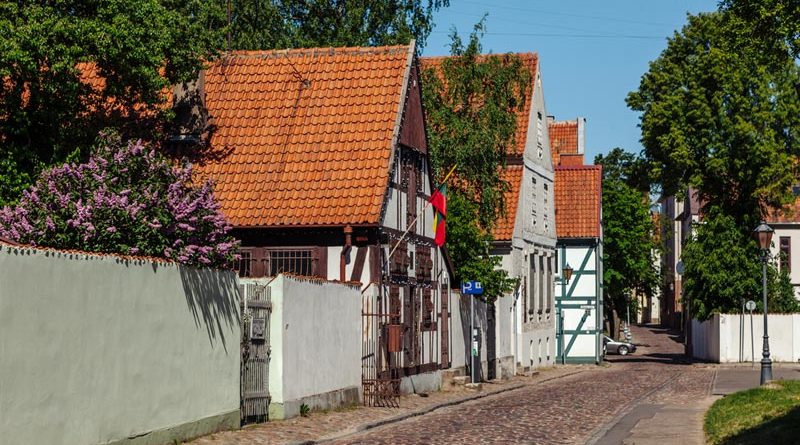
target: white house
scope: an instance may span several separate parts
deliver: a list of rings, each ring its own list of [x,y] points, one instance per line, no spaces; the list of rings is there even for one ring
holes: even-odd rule
[[[499,299],[495,306],[496,358],[500,374],[513,373],[519,368],[533,368],[555,364],[555,325],[554,280],[556,273],[556,223],[554,193],[554,173],[551,157],[544,98],[537,54],[518,54],[531,71],[533,85],[526,98],[526,111],[518,115],[516,145],[507,158],[503,176],[511,187],[505,196],[507,215],[497,225],[494,231],[495,242],[492,253],[502,257],[502,268],[509,272],[510,277],[519,278],[519,285],[514,292]]]
[[[773,235],[771,253],[781,271],[787,271],[795,291],[795,297],[800,299],[800,198],[791,207],[781,212],[776,212],[768,218],[767,223],[776,231]]]

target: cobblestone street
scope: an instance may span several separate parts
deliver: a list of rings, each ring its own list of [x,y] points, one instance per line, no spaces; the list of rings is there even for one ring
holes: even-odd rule
[[[326,414],[313,414],[310,418],[270,423],[236,432],[223,433],[197,440],[196,444],[252,444],[323,440],[333,444],[418,444],[441,443],[548,444],[610,443],[606,434],[623,415],[640,407],[689,405],[707,397],[710,393],[715,371],[713,366],[689,363],[683,360],[681,343],[659,328],[633,328],[634,342],[640,345],[636,353],[626,357],[610,356],[606,366],[569,366],[542,373],[538,378],[526,380],[519,388],[480,399],[436,410],[430,413],[362,432],[341,436],[358,425],[379,418],[380,408],[359,408],[351,411]],[[453,394],[438,393],[426,398],[410,398],[403,403],[407,410],[409,401],[419,400],[420,407],[438,398],[444,400]]]

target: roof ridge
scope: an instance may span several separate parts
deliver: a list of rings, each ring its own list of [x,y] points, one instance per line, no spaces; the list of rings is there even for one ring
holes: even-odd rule
[[[263,50],[237,50],[226,52],[222,55],[221,59],[230,58],[260,58],[267,59],[290,56],[304,56],[309,55],[313,57],[337,55],[343,54],[372,55],[406,53],[409,51],[410,45],[394,45],[392,46],[377,46],[373,47],[367,46],[337,47],[290,48],[288,49]]]
[[[602,170],[602,165],[598,165],[593,164],[589,165],[569,166],[558,165],[554,167],[557,170]]]
[[[576,118],[575,120],[571,120],[555,121],[548,123],[548,125],[559,126],[568,126],[566,125],[573,126],[578,126],[578,122]]]
[[[510,52],[496,53],[489,53],[479,54],[478,57],[499,56],[509,55],[524,56],[531,56],[538,59],[538,51],[522,52],[516,52],[508,51]],[[420,59],[427,60],[443,60],[458,57],[460,56],[448,55],[443,55],[439,56],[424,56]]]

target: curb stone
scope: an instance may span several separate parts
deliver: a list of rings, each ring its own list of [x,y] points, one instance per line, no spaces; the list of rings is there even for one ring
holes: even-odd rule
[[[286,442],[286,445],[312,445],[324,443],[344,438],[387,425],[400,422],[415,417],[421,416],[437,410],[496,395],[562,378],[572,376],[582,372],[585,370],[577,370],[577,371],[537,381],[530,384],[521,383],[512,385],[492,391],[478,393],[448,401],[441,402],[430,406],[406,413],[362,424],[353,428],[314,440],[303,440]]]

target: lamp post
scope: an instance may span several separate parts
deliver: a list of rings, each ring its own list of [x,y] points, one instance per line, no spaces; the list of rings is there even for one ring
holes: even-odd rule
[[[626,341],[631,342],[632,340],[632,336],[630,330],[630,306],[633,300],[632,291],[629,290],[626,296],[626,314],[627,312],[626,320],[627,318],[626,325],[624,331]]]
[[[564,324],[563,309],[560,309],[558,313],[558,319],[560,334],[560,345],[559,349],[562,364],[565,364],[565,351]],[[567,262],[562,269],[561,285],[562,285],[561,299],[566,298],[566,286],[568,285],[573,273],[573,270]]]
[[[763,313],[764,321],[763,350],[761,364],[761,369],[760,384],[763,385],[772,379],[772,362],[770,358],[768,331],[767,283],[767,263],[769,255],[769,249],[771,245],[771,240],[774,230],[762,220],[753,232],[753,235],[756,240],[761,251],[762,269],[763,307]]]

